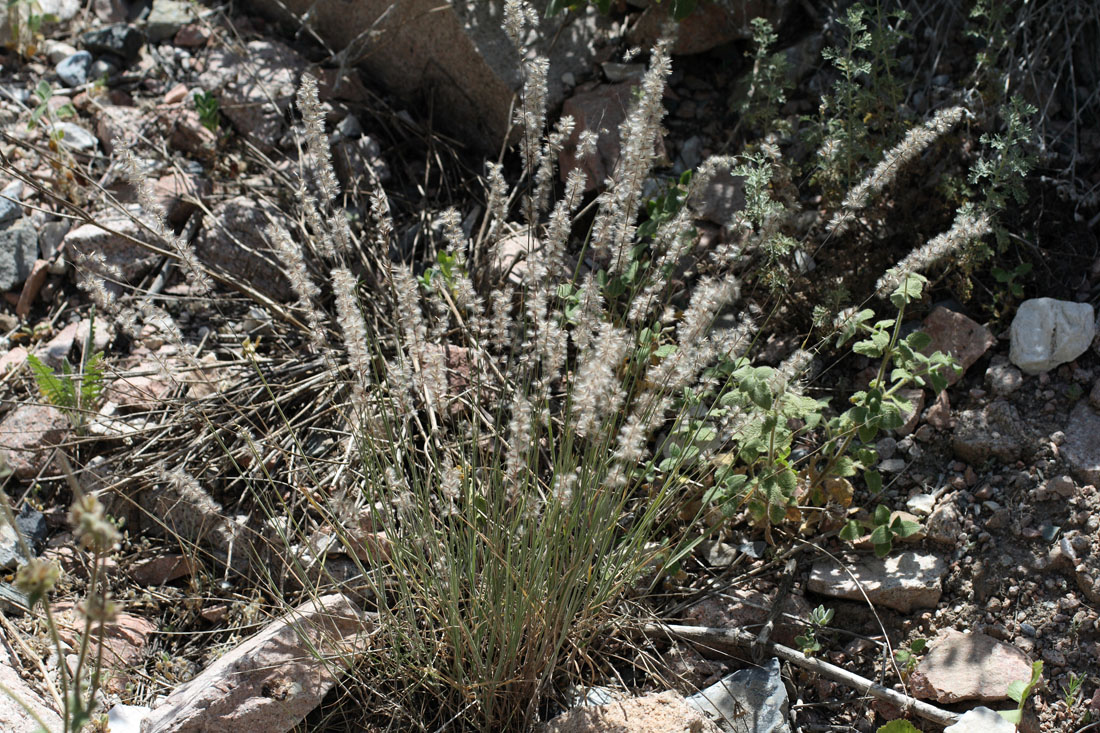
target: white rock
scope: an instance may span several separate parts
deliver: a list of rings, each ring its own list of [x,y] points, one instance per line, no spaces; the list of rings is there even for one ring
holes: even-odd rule
[[[1011,326],[1010,360],[1025,373],[1036,374],[1047,371],[1078,357],[1088,349],[1096,333],[1096,323],[1092,306],[1087,303],[1076,303],[1048,298],[1039,298],[1026,301],[1020,305]]]
[[[996,712],[988,708],[982,706],[973,709],[962,715],[956,723],[944,729],[944,733],[1015,733],[1016,728]]]
[[[933,495],[921,493],[913,496],[907,500],[906,506],[909,511],[918,516],[927,516],[931,514],[935,506],[936,499]]]
[[[151,712],[151,708],[144,706],[137,706],[120,704],[112,707],[108,714],[108,733],[140,733],[141,723]]]

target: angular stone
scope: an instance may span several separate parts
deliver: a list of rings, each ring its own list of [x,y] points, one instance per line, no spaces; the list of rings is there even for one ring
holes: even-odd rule
[[[32,223],[26,219],[20,219],[0,229],[0,290],[7,291],[24,282],[30,275],[38,255],[38,235]]]
[[[963,531],[961,518],[958,509],[952,501],[945,501],[940,504],[930,515],[926,523],[925,528],[928,538],[937,543],[949,546],[957,545],[959,535]]]
[[[808,587],[810,591],[833,597],[863,602],[865,593],[870,602],[906,613],[915,608],[934,608],[942,594],[941,579],[947,572],[946,564],[938,556],[913,552],[893,553],[885,558],[866,557],[853,559],[841,568],[830,560],[818,561],[812,568]]]
[[[66,251],[80,268],[99,273],[110,283],[119,275],[124,283],[132,284],[139,281],[158,263],[158,255],[127,238],[132,237],[140,241],[145,233],[131,218],[116,212],[109,212],[96,217],[103,224],[85,224],[71,231],[65,236],[64,245]],[[95,257],[101,255],[108,271],[104,272],[95,264],[81,262],[81,256]],[[136,216],[140,216],[140,209],[132,209]]]
[[[151,558],[140,563],[132,569],[131,575],[138,584],[145,587],[161,585],[183,577],[191,576],[195,569],[193,563],[185,556],[178,554],[171,554]]]
[[[943,733],[1016,733],[1016,726],[1010,723],[997,712],[982,705],[963,714],[956,723],[944,729]]]
[[[559,154],[560,178],[565,181],[569,173],[578,167],[586,175],[585,191],[591,191],[601,187],[612,173],[619,158],[620,146],[619,127],[625,119],[631,103],[636,83],[629,82],[613,85],[587,85],[579,89],[563,104],[562,116],[571,116],[574,120],[574,130]],[[597,135],[597,146],[594,154],[583,157],[578,157],[577,144],[583,131],[587,131]]]
[[[923,353],[928,354],[939,351],[954,357],[962,368],[961,373],[947,368],[942,373],[950,386],[957,383],[965,373],[996,341],[992,333],[985,327],[962,314],[941,306],[933,309],[922,323],[921,330],[933,339]]]
[[[130,613],[120,613],[106,625],[103,644],[104,689],[111,693],[118,693],[124,690],[128,681],[128,674],[135,668],[140,668],[150,639],[158,628],[148,620]],[[79,648],[80,637],[85,627],[85,617],[70,603],[60,602],[55,607],[59,637],[74,649]],[[100,635],[97,624],[92,627],[93,638],[98,639]]]
[[[674,692],[667,691],[657,694],[650,694],[640,697],[593,707],[580,707],[565,713],[538,728],[539,733],[635,733],[721,733],[721,729],[687,704],[683,698]]]
[[[334,685],[349,653],[361,649],[368,629],[368,619],[342,594],[330,594],[304,604],[276,620],[210,665],[195,678],[177,688],[155,709],[143,724],[144,733],[231,733],[244,730],[285,731],[294,727],[316,706]]]
[[[124,59],[128,62],[133,60],[138,56],[145,39],[139,30],[124,23],[120,23],[84,33],[82,41],[85,48],[95,54],[113,54]]]
[[[197,255],[203,262],[277,300],[286,300],[292,296],[290,285],[284,273],[285,269],[274,254],[263,233],[272,222],[285,218],[277,210],[250,197],[241,196],[221,203],[212,210],[213,218],[207,217],[195,247]]]
[[[781,678],[779,660],[774,657],[758,667],[751,667],[734,672],[713,685],[687,698],[686,702],[724,730],[738,731],[743,730],[753,733],[791,733],[787,722],[788,710],[788,700],[786,688]]]
[[[1064,431],[1066,438],[1061,450],[1076,477],[1083,483],[1100,485],[1100,415],[1090,407],[1087,400],[1080,400],[1070,413],[1069,420]]]
[[[55,70],[62,82],[68,86],[73,87],[81,86],[87,82],[89,70],[92,63],[92,55],[87,51],[78,51],[57,63]]]
[[[44,468],[51,455],[51,449],[62,441],[70,429],[69,419],[57,408],[46,405],[25,404],[17,407],[0,421],[0,457],[13,470],[16,477],[24,480],[33,478]]]
[[[966,410],[958,413],[953,438],[953,451],[958,458],[974,466],[979,466],[991,458],[995,458],[1002,463],[1009,464],[1031,455],[1034,450],[1034,437],[1021,418],[1016,407],[1000,398],[980,410]]]
[[[0,646],[0,683],[31,709],[48,727],[50,731],[62,731],[62,724],[60,716],[46,700],[26,682],[17,670],[17,664],[8,651],[6,643]],[[5,733],[39,733],[41,727],[24,708],[7,694],[0,692],[0,717]]]
[[[719,596],[709,597],[691,606],[684,615],[684,624],[716,628],[742,628],[755,632],[765,623],[773,604],[774,590],[762,592],[746,588],[737,588]],[[785,645],[793,645],[796,637],[801,634],[805,623],[810,618],[810,606],[802,596],[791,594],[786,597],[781,608],[782,614],[777,618],[772,640]]]
[[[969,700],[988,702],[1007,699],[1008,686],[1015,680],[1029,680],[1031,675],[1031,662],[1022,650],[984,634],[947,629],[930,644],[930,650],[921,660],[909,680],[911,693],[919,699],[929,699],[946,704]]]
[[[1038,374],[1075,359],[1087,350],[1096,334],[1096,319],[1092,306],[1088,303],[1077,303],[1047,298],[1038,298],[1025,301],[1019,307],[1011,325],[1011,339],[1010,360],[1027,374]]]
[[[1011,365],[1007,358],[1000,356],[994,356],[985,374],[985,382],[989,387],[994,395],[998,397],[1003,397],[1013,393],[1023,384],[1023,376],[1019,369]]]
[[[699,3],[690,14],[680,22],[672,52],[679,55],[700,54],[730,42],[752,39],[751,20],[758,17],[766,18],[774,28],[779,28],[794,3],[789,0],[717,0],[713,2]],[[669,18],[668,7],[663,4],[648,3],[648,7],[633,27],[630,35],[631,43],[648,48],[660,37],[663,29]]]
[[[145,32],[149,42],[154,43],[173,37],[185,25],[192,20],[194,16],[190,4],[179,0],[154,0],[153,4],[145,23]]]
[[[355,0],[251,0],[251,5],[262,12],[285,20],[290,13],[296,27],[308,12],[308,25],[334,48],[369,49],[369,53],[355,52],[369,76],[407,102],[428,103],[437,111],[436,122],[461,135],[462,139],[482,152],[497,151],[511,129],[510,111],[514,96],[522,90],[521,57],[505,33],[502,24],[502,3],[471,0],[443,3],[432,0]],[[598,33],[611,24],[592,7],[578,13],[561,13],[552,18],[545,17],[546,0],[535,2],[539,17],[537,52],[549,58],[547,101],[552,110],[563,100],[562,74],[569,72],[583,73],[591,67],[598,50]]]
[[[209,181],[197,175],[191,175],[176,171],[159,178],[154,184],[154,195],[165,211],[167,222],[173,226],[181,226],[196,209],[199,201],[210,189]]]
[[[231,121],[240,133],[248,136],[265,152],[273,150],[286,130],[285,118],[294,101],[305,60],[291,48],[277,41],[256,40],[248,43],[242,55],[227,46],[212,51],[207,61],[206,70],[200,77],[201,87],[218,97],[220,112]]]

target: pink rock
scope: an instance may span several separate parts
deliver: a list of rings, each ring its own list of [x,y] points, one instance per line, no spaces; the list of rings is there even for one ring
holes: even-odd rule
[[[111,672],[105,680],[105,689],[112,693],[123,692],[128,681],[127,675],[130,670],[141,665],[150,638],[157,630],[156,626],[147,619],[128,613],[119,613],[106,627],[104,635],[103,667]],[[58,625],[58,633],[62,640],[74,648],[79,648],[80,636],[84,631],[85,622],[82,613],[71,604],[62,602],[54,606],[55,615]],[[93,639],[99,639],[98,625],[93,625],[92,631]]]
[[[92,265],[81,265],[81,255],[101,255],[109,271],[101,273],[110,284],[120,276],[124,283],[135,283],[147,274],[158,262],[158,255],[121,235],[128,235],[141,241],[145,234],[131,218],[119,212],[108,212],[96,217],[101,224],[85,224],[69,232],[65,237],[63,245],[66,251],[79,266],[96,271],[99,267]],[[141,212],[135,209],[133,214],[140,216]]]
[[[161,113],[161,120],[168,120],[170,145],[175,149],[200,159],[205,159],[213,156],[217,146],[217,135],[202,124],[200,117],[195,110],[184,108]]]
[[[40,349],[38,355],[47,365],[55,368],[60,366],[70,354],[76,341],[79,324],[75,322],[67,325],[47,342],[44,349]]]
[[[668,691],[603,705],[577,708],[561,715],[539,728],[540,733],[651,733],[719,733],[720,729],[713,723],[687,704],[681,696],[673,692]]]
[[[106,392],[106,399],[117,404],[122,408],[149,411],[161,406],[171,391],[172,385],[163,375],[160,365],[155,363],[143,363],[135,369],[140,373],[134,376],[121,377],[110,384]],[[151,372],[147,376],[140,372]]]
[[[143,726],[144,733],[236,733],[240,731],[284,731],[293,728],[315,707],[335,684],[344,654],[362,647],[369,626],[366,617],[343,595],[331,594],[302,605],[287,615],[276,620],[210,665],[195,678],[177,688],[152,713]]]
[[[794,4],[787,0],[716,0],[715,2],[699,3],[690,15],[680,22],[676,40],[671,51],[676,54],[699,54],[733,41],[750,39],[752,35],[750,21],[759,16],[769,20],[773,27],[778,27],[786,17],[788,9]],[[668,6],[651,3],[630,32],[631,43],[648,48],[659,38],[669,18]]]
[[[25,404],[17,407],[0,421],[0,455],[19,479],[31,479],[43,470],[51,456],[51,449],[62,441],[70,429],[69,419],[57,408],[46,405]]]
[[[38,715],[51,731],[62,731],[62,722],[53,705],[28,684],[17,670],[20,666],[10,655],[6,645],[0,645],[0,683]],[[5,733],[38,733],[42,728],[27,711],[8,694],[0,692],[0,717]]]
[[[210,191],[210,182],[198,175],[191,175],[176,171],[169,174],[158,179],[154,185],[154,193],[158,202],[165,209],[167,220],[172,226],[178,226],[186,221],[189,216],[196,210],[198,200]]]
[[[131,139],[140,134],[146,122],[140,109],[135,107],[112,105],[101,109],[96,117],[96,134],[104,150],[108,155],[112,154],[115,148],[114,143],[116,139]]]
[[[1007,699],[1008,686],[1015,680],[1029,680],[1031,675],[1031,662],[1021,650],[984,634],[968,632],[964,633],[950,629],[943,632],[930,646],[930,651],[919,663],[910,680],[911,694],[920,699],[929,699],[945,704],[968,700],[987,702]]]
[[[155,586],[164,584],[180,578],[190,576],[196,570],[190,559],[180,554],[169,554],[148,559],[135,566],[130,573],[136,582],[143,586]]]
[[[949,398],[946,389],[938,395],[933,405],[926,410],[924,418],[927,423],[937,430],[948,430],[951,426],[951,407]]]
[[[620,143],[619,128],[625,119],[631,103],[636,82],[627,82],[613,85],[585,85],[564,102],[561,116],[572,115],[575,124],[574,131],[559,155],[560,173],[563,182],[572,170],[579,167],[586,175],[585,191],[590,191],[602,186],[613,171],[618,160]],[[581,132],[586,130],[598,134],[597,149],[594,155],[578,159],[576,147]]]
[[[210,35],[204,28],[196,24],[186,24],[175,34],[174,43],[177,46],[187,48],[194,48],[204,46],[208,42]]]
[[[687,610],[684,617],[684,624],[718,628],[744,628],[756,632],[766,621],[773,604],[774,589],[763,592],[745,588],[733,589],[719,597],[711,597],[698,602]],[[781,615],[777,620],[772,640],[787,645],[793,644],[795,638],[802,633],[803,625],[798,619],[807,620],[810,615],[810,607],[802,596],[789,595],[784,602]]]
[[[931,343],[924,351],[925,355],[940,351],[954,357],[962,368],[961,373],[948,369],[943,374],[949,385],[956,384],[970,366],[974,364],[996,341],[992,333],[984,326],[961,314],[943,307],[937,307],[927,316],[920,329],[933,339]]]
[[[286,300],[293,294],[284,272],[285,268],[277,258],[263,233],[272,221],[279,221],[285,217],[275,209],[251,197],[240,196],[221,203],[212,210],[213,217],[206,217],[202,231],[197,239],[195,247],[196,253],[203,262],[277,300]]]
[[[239,54],[227,46],[212,50],[207,60],[206,70],[200,77],[200,85],[218,96],[222,114],[229,119],[241,134],[251,137],[254,143],[263,151],[273,150],[286,128],[285,117],[296,96],[300,74],[305,65],[305,60],[291,48],[277,41],[255,40],[246,44],[245,55]]]
[[[187,85],[182,83],[175,86],[163,95],[163,104],[173,105],[180,103],[186,99],[188,91]]]
[[[896,431],[899,436],[906,436],[913,432],[917,427],[924,404],[925,398],[924,390],[920,389],[903,389],[898,392],[899,396],[908,402],[913,406],[911,410],[903,413],[901,418],[905,420],[903,425]]]
[[[0,375],[4,374],[10,369],[19,368],[25,362],[28,355],[27,349],[23,347],[14,347],[4,354],[0,359]]]

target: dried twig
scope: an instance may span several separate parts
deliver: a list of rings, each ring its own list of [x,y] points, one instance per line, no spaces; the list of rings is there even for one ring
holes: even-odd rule
[[[765,649],[791,663],[869,695],[892,703],[925,719],[944,726],[957,722],[959,715],[915,699],[824,661],[809,657],[791,648],[772,642],[766,642]],[[678,625],[647,624],[642,630],[648,636],[676,636],[691,642],[718,648],[732,646],[750,649],[758,637],[739,629],[727,629]]]

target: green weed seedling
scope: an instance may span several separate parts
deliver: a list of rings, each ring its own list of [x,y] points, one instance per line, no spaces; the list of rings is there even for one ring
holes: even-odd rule
[[[92,353],[94,342],[94,310],[90,319],[90,326],[82,349],[80,366],[77,370],[65,357],[58,373],[45,364],[33,353],[28,358],[37,386],[46,401],[66,413],[74,429],[79,430],[84,426],[86,416],[97,408],[101,398],[105,371],[102,352]]]
[[[927,639],[919,638],[912,641],[907,649],[903,648],[897,649],[894,654],[896,662],[901,666],[901,672],[903,680],[908,681],[917,664],[919,655],[923,653],[927,647]]]
[[[218,100],[215,95],[210,92],[195,92],[193,99],[200,118],[201,124],[212,132],[216,132],[221,124],[220,107]]]
[[[1010,683],[1007,692],[1008,697],[1018,703],[1016,710],[997,711],[1004,719],[1013,724],[1019,726],[1022,720],[1023,710],[1027,700],[1041,680],[1043,665],[1043,661],[1037,661],[1032,664],[1032,671],[1030,680],[1017,680]]]
[[[877,729],[876,733],[920,733],[920,730],[907,720],[900,718],[889,722]]]
[[[821,651],[823,646],[818,636],[831,622],[835,613],[833,609],[826,609],[823,605],[819,605],[810,613],[810,624],[801,636],[796,637],[795,641],[805,656],[812,656]]]

